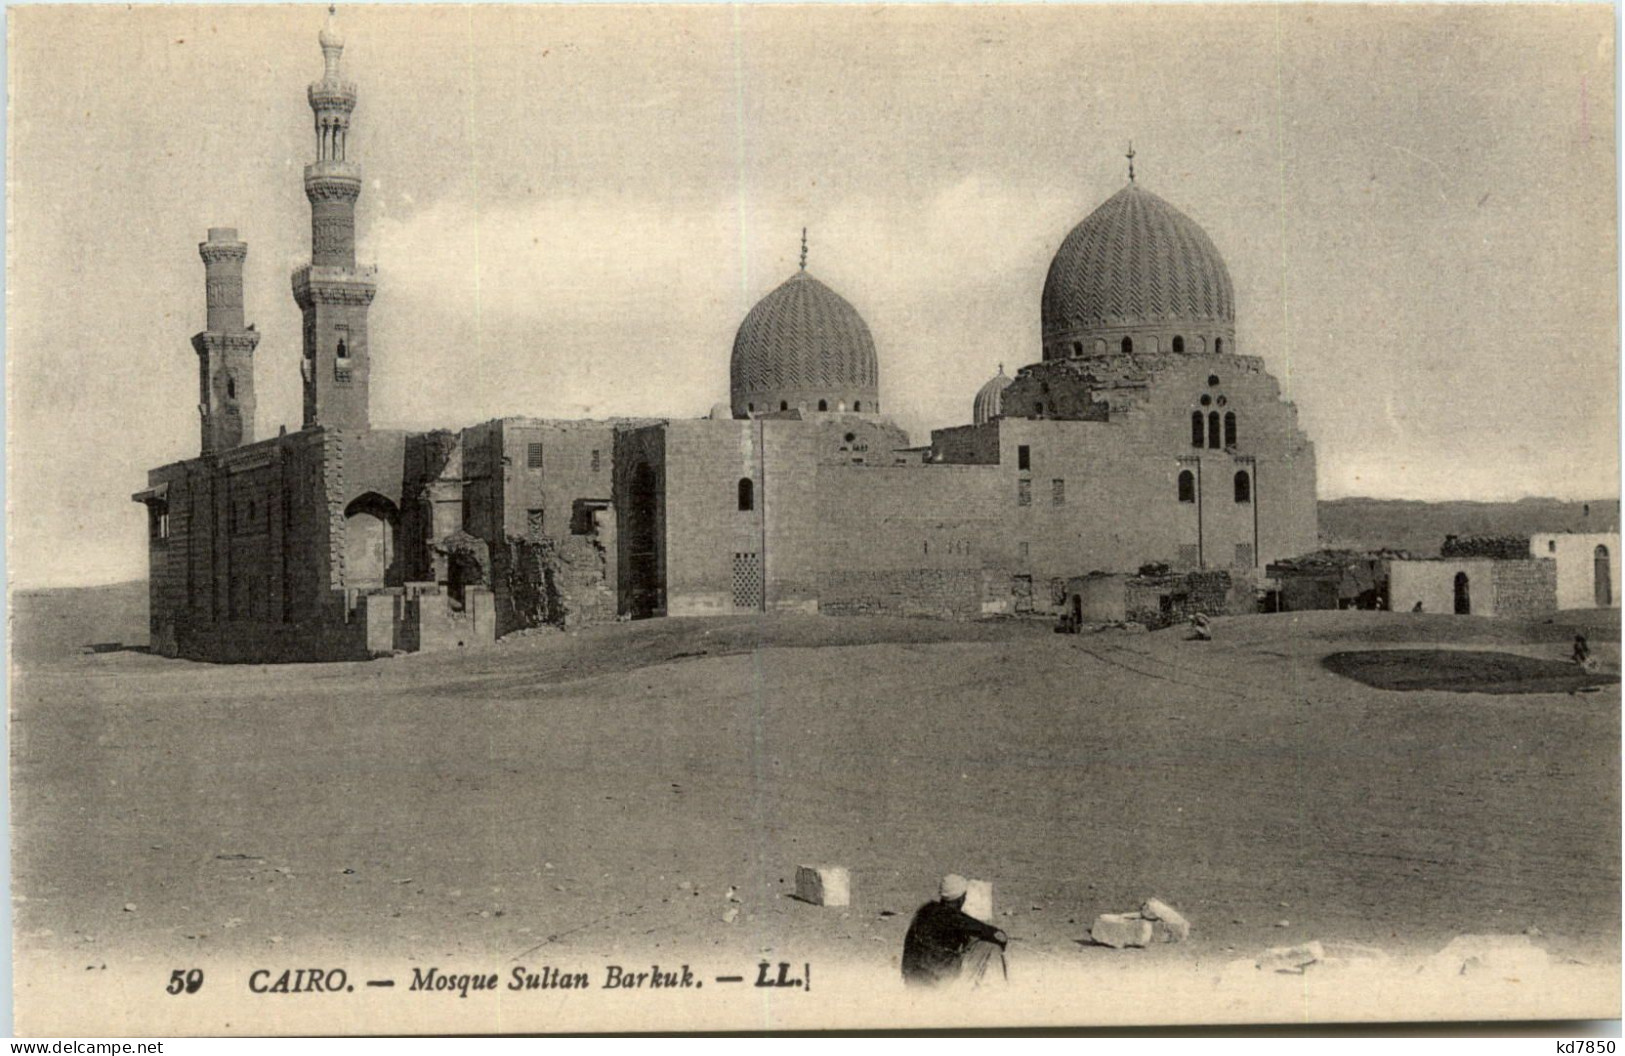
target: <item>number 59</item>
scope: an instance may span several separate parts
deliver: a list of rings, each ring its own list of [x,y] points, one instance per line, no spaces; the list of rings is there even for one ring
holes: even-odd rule
[[[184,971],[179,969],[173,970],[166,988],[166,992],[171,995],[178,995],[182,993],[193,994],[199,991],[203,983],[203,971],[199,967]]]

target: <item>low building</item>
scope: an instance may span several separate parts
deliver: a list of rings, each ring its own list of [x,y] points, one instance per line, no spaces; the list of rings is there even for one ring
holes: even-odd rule
[[[1620,533],[1566,533],[1539,533],[1530,537],[1528,545],[1530,556],[1553,560],[1556,565],[1556,604],[1558,609],[1617,608],[1620,604],[1620,569],[1615,557],[1619,553]]]

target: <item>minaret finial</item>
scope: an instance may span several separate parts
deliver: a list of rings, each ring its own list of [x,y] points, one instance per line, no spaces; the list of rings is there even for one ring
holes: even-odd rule
[[[800,271],[805,272],[806,270],[808,251],[807,228],[803,226],[801,237],[800,264]]]
[[[1126,156],[1128,163],[1128,176],[1131,183],[1135,182],[1134,161],[1135,153],[1130,139]]]

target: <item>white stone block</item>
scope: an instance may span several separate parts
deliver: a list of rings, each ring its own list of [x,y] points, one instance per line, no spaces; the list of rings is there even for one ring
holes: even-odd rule
[[[968,915],[985,923],[992,923],[994,915],[993,884],[989,881],[972,879],[967,881],[967,894],[962,910]]]
[[[823,865],[819,866],[799,865],[796,872],[796,898],[820,906],[845,907],[850,905],[850,877],[846,867]]]
[[[1096,918],[1089,935],[1095,943],[1115,948],[1148,946],[1152,940],[1153,923],[1135,914],[1102,914]]]
[[[1146,901],[1141,910],[1141,916],[1153,922],[1153,939],[1158,942],[1182,942],[1188,940],[1190,928],[1189,922],[1176,910],[1163,901],[1154,898]]]

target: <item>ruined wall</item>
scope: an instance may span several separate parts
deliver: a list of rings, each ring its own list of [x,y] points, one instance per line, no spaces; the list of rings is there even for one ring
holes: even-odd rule
[[[1229,572],[1211,571],[1161,577],[1134,577],[1124,580],[1125,595],[1124,606],[1127,619],[1154,629],[1187,621],[1199,613],[1214,616],[1227,614],[1232,582]]]
[[[617,422],[509,418],[487,422],[464,431],[466,530],[487,542],[490,554],[490,584],[494,592],[499,634],[545,624],[568,625],[614,618],[619,556],[613,514]]]

